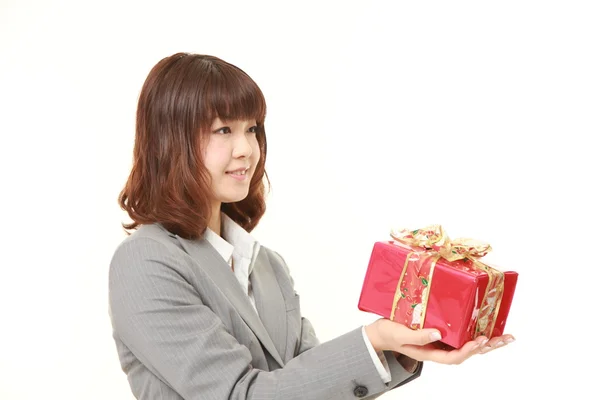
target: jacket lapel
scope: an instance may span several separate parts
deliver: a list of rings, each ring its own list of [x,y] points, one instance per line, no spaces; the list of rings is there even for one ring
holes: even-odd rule
[[[205,239],[193,240],[188,240],[177,236],[177,238],[186,252],[198,262],[199,266],[205,270],[224,295],[231,303],[245,322],[258,338],[264,347],[282,368],[284,364],[279,353],[267,331],[258,316],[246,294],[243,292],[229,266],[213,247]]]
[[[280,355],[285,355],[287,339],[287,317],[284,300],[281,290],[265,250],[261,248],[257,256],[254,267],[251,274],[251,281],[257,309],[264,326],[275,345],[277,350]]]

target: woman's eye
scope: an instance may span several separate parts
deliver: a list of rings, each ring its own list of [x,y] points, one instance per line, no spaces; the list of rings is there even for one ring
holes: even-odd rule
[[[253,126],[249,128],[249,132],[254,133],[258,133],[258,126]]]
[[[216,130],[214,133],[225,134],[231,133],[231,131],[229,127],[222,127],[222,128]]]

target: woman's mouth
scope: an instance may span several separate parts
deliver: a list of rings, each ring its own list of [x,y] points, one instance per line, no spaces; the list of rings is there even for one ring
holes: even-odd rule
[[[233,178],[239,181],[242,181],[246,179],[247,172],[249,169],[248,167],[246,168],[240,168],[232,171],[228,171],[225,173],[229,175]]]

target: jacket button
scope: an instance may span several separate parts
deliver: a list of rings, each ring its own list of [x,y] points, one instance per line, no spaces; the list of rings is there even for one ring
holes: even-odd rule
[[[361,386],[356,386],[354,389],[354,395],[359,398],[365,397],[368,393],[368,389],[364,386],[360,385]]]

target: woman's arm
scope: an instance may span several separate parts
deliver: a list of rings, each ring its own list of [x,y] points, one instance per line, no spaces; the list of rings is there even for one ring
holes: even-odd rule
[[[386,362],[386,366],[390,373],[391,380],[386,386],[390,388],[396,388],[420,376],[423,367],[423,363],[399,353],[388,351],[382,351]],[[300,350],[296,354],[300,354],[306,350],[311,348],[319,344],[317,337],[310,321],[303,317],[302,320],[302,330]],[[273,253],[277,257],[272,257],[270,261],[275,262],[283,268],[290,281],[293,288],[295,288],[294,280],[290,270],[283,257],[275,251],[267,250]],[[371,357],[373,362],[379,362],[379,360],[375,360]],[[368,347],[371,343],[365,343]],[[295,296],[299,296],[297,292]]]
[[[187,266],[181,258],[169,252],[168,247],[149,238],[138,238],[125,242],[116,252],[110,265],[109,294],[111,314],[115,335],[149,371],[185,399],[318,399],[355,399],[357,394],[376,395],[384,392],[392,386],[383,383],[373,364],[359,328],[320,345],[308,320],[303,321],[302,344],[298,355],[279,370],[263,371],[252,367],[252,356],[248,348],[242,345],[226,329],[219,317],[203,304],[197,291],[184,277]]]

